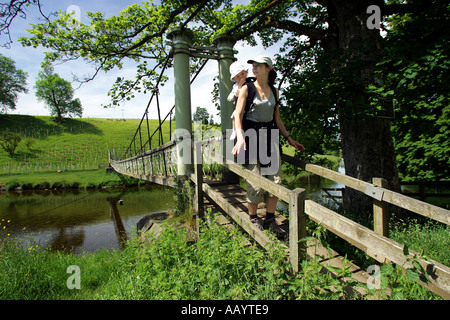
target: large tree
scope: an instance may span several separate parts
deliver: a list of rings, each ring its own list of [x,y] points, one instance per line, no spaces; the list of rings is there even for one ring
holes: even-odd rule
[[[399,183],[389,119],[378,116],[379,106],[374,106],[373,90],[367,88],[380,85],[375,72],[384,54],[379,22],[386,16],[401,12],[409,12],[413,15],[428,9],[436,1],[414,0],[407,1],[355,0],[283,0],[268,1],[253,0],[247,5],[234,5],[231,0],[177,1],[172,0],[156,5],[145,2],[128,6],[118,15],[105,18],[101,12],[89,13],[90,24],[78,23],[74,29],[73,17],[60,11],[58,18],[32,27],[30,37],[21,40],[25,46],[43,46],[52,50],[46,56],[48,62],[63,61],[82,58],[94,65],[93,77],[101,70],[108,71],[116,67],[121,67],[125,58],[134,59],[138,64],[136,76],[131,80],[119,78],[110,93],[114,104],[132,95],[134,90],[152,90],[163,62],[170,52],[165,36],[171,26],[189,26],[194,32],[194,42],[198,45],[210,45],[216,35],[226,33],[254,45],[257,35],[266,47],[284,41],[279,59],[295,61],[282,76],[289,81],[291,71],[300,68],[302,52],[310,52],[315,58],[311,63],[322,62],[321,71],[329,70],[326,79],[321,79],[323,87],[316,86],[318,90],[317,95],[326,92],[327,96],[321,108],[329,108],[327,117],[321,116],[323,122],[332,117],[338,119],[346,174],[368,182],[374,177],[386,178],[395,189]],[[370,209],[371,199],[350,190],[346,192],[345,205],[358,212]],[[288,105],[291,114],[300,114],[299,106],[292,98]],[[146,63],[152,59],[156,63]]]
[[[210,116],[206,108],[201,108],[203,107],[198,106],[196,110],[193,115],[193,121],[198,121],[202,123],[203,124],[208,124],[208,120]]]
[[[76,98],[74,100],[74,91],[70,82],[62,78],[54,72],[52,67],[47,66],[38,74],[38,78],[35,85],[37,100],[43,101],[49,110],[51,115],[55,117],[57,122],[61,122],[64,116],[75,116],[82,117],[82,107],[80,99]]]
[[[16,109],[16,105],[19,93],[27,93],[28,91],[26,84],[27,73],[21,70],[16,68],[15,63],[12,59],[0,54],[0,113],[7,113],[8,110],[12,110]]]

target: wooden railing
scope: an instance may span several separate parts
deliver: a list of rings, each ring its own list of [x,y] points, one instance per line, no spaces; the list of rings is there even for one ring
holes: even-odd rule
[[[222,165],[224,169],[233,172],[247,181],[259,186],[289,204],[289,257],[294,273],[299,272],[301,261],[307,258],[306,242],[300,240],[306,237],[306,221],[307,217],[314,221],[319,223],[327,229],[365,252],[369,256],[382,263],[394,263],[406,269],[414,268],[411,262],[404,254],[404,245],[389,239],[389,204],[408,210],[448,225],[450,224],[450,211],[406,196],[385,188],[383,179],[376,178],[370,183],[315,165],[300,160],[283,154],[282,160],[310,172],[364,193],[373,199],[374,217],[374,230],[365,227],[311,200],[306,199],[305,189],[299,188],[290,190],[246,169],[242,166],[216,153],[207,151],[209,158]],[[163,146],[126,160],[112,161],[112,166],[119,172],[150,181],[168,185],[175,185],[176,170],[161,169],[162,160],[170,153],[172,157],[170,168],[177,163],[173,158],[175,142],[169,142]],[[222,207],[239,225],[259,242],[263,247],[267,247],[272,241],[239,213],[237,209],[223,199],[216,195],[210,186],[203,182],[202,160],[205,152],[203,142],[194,142],[194,159],[199,159],[194,165],[194,172],[190,177],[195,185],[195,208],[199,215],[203,215],[203,198],[204,194],[208,195]],[[450,268],[438,262],[420,257],[418,253],[410,250],[429,276],[429,282],[421,284],[445,299],[450,299]],[[158,159],[160,172],[150,170],[151,163]]]
[[[448,225],[450,224],[450,211],[403,195],[385,188],[383,179],[376,178],[370,183],[315,165],[300,160],[284,154],[282,156],[283,161],[302,168],[307,171],[334,181],[364,193],[373,199],[374,217],[374,230],[365,227],[305,197],[305,190],[301,188],[290,190],[248,170],[234,162],[216,154],[213,156],[216,161],[223,164],[224,168],[233,172],[252,184],[257,185],[289,204],[289,254],[294,273],[299,270],[301,261],[306,258],[306,242],[298,241],[306,236],[306,217],[319,223],[327,229],[363,251],[369,256],[382,263],[394,263],[406,269],[414,268],[411,261],[404,255],[404,245],[388,238],[389,232],[389,204],[408,210]],[[422,266],[429,276],[429,282],[418,282],[443,298],[450,299],[450,268],[434,260],[422,258],[416,251],[408,250]],[[227,212],[249,233],[256,236],[256,240],[265,247],[267,240],[253,229],[252,224],[248,223],[248,218],[244,221],[234,213],[232,208],[228,208]],[[203,192],[209,193],[209,187],[202,183],[201,164],[197,164],[195,172],[191,178],[196,184],[197,201],[201,204]],[[194,153],[202,152],[198,144]]]

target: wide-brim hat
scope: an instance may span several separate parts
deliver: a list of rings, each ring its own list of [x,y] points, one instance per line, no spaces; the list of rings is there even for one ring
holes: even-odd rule
[[[253,59],[247,61],[247,63],[251,64],[255,63],[254,62],[267,64],[269,67],[273,67],[273,64],[271,58],[267,56],[263,55],[259,55]]]
[[[233,80],[234,77],[242,71],[248,71],[248,67],[236,61],[237,62],[233,62],[230,66],[230,71],[231,77],[230,75],[230,80]]]

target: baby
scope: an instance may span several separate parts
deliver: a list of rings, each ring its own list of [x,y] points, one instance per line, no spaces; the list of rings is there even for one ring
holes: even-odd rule
[[[236,61],[230,65],[230,69],[231,79],[234,82],[232,91],[230,93],[227,99],[228,101],[232,101],[236,106],[237,99],[239,95],[239,91],[241,87],[245,84],[247,77],[248,69],[245,65],[241,64]],[[235,110],[231,116],[233,125],[233,131],[231,137],[230,135],[230,140],[234,140],[236,138],[235,121]]]

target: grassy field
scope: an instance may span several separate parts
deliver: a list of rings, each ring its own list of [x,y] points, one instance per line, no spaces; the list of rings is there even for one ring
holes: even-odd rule
[[[84,186],[90,184],[113,184],[121,179],[114,175],[106,175],[104,168],[108,165],[108,150],[115,150],[119,157],[125,152],[139,124],[139,119],[68,119],[60,124],[53,121],[50,116],[0,115],[0,130],[8,129],[21,135],[22,139],[13,157],[9,157],[6,151],[0,148],[0,186],[5,187],[27,184],[25,187],[40,187],[43,183],[50,184],[57,184],[66,183],[70,185],[77,183]],[[164,123],[163,138],[165,143],[169,140],[169,123]],[[156,120],[149,120],[150,134],[157,128],[160,123]],[[157,146],[158,141],[155,137],[152,142],[153,147]],[[31,140],[31,144],[28,148],[26,142]],[[61,174],[57,174],[57,171],[65,171]]]

